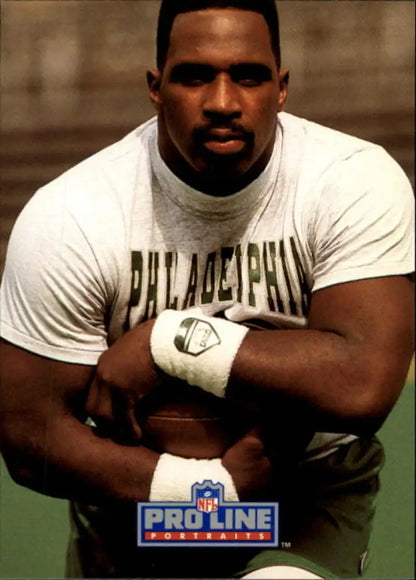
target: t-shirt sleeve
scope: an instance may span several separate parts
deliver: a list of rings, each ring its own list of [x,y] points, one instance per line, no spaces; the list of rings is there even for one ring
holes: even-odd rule
[[[375,147],[362,151],[341,162],[325,177],[326,181],[317,205],[312,229],[311,244],[314,263],[313,270],[313,291],[335,284],[362,279],[387,276],[408,274],[414,272],[414,203],[413,194],[409,181],[400,167],[381,147]]]
[[[68,209],[65,202],[65,181],[61,179],[36,192],[18,218],[10,238],[1,288],[1,335],[5,340],[42,356],[66,362],[95,365],[99,356],[106,348],[106,314],[111,298],[93,247],[74,216]]]

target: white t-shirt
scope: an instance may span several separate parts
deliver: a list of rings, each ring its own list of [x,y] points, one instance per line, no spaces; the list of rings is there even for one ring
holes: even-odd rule
[[[414,270],[413,243],[413,196],[409,182],[400,167],[381,147],[281,112],[274,152],[265,171],[245,189],[228,197],[214,197],[196,191],[179,180],[164,163],[158,152],[156,119],[151,119],[119,142],[94,155],[38,191],[23,210],[11,235],[1,292],[1,335],[8,341],[40,355],[62,361],[95,365],[100,354],[130,327],[169,308],[184,309],[198,305],[210,316],[222,310],[228,319],[259,327],[306,328],[311,293],[334,284],[360,279],[409,273]],[[309,447],[317,452],[327,440],[318,435]]]

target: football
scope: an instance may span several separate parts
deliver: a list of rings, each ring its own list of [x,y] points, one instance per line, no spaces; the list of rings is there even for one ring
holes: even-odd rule
[[[221,457],[227,449],[251,427],[248,416],[240,409],[226,401],[218,398],[197,388],[186,385],[182,383],[155,392],[138,413],[138,421],[142,429],[143,435],[142,441],[144,445],[158,452],[166,452],[186,458],[212,458]]]

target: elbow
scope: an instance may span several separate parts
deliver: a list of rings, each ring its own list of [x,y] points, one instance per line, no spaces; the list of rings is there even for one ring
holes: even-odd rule
[[[37,474],[39,471],[31,458],[25,456],[25,454],[18,450],[7,449],[6,451],[3,451],[3,457],[11,479],[17,484],[35,491],[40,491],[40,479]]]
[[[356,415],[352,418],[348,418],[345,423],[345,427],[342,431],[356,435],[360,437],[370,437],[377,433],[383,424],[386,416],[382,416],[376,415],[372,413],[368,413],[364,414]]]
[[[393,345],[390,349],[364,349],[362,344],[359,355],[349,361],[349,369],[344,373],[345,383],[343,389],[343,399],[354,426],[354,434],[363,436],[375,434],[382,426],[395,406],[405,384],[411,359],[413,355],[412,341],[406,335],[405,340],[397,341],[401,348]]]
[[[316,425],[316,430],[334,433],[346,433],[356,435],[360,437],[371,437],[380,429],[387,415],[378,412],[374,409],[365,405],[361,407],[354,403],[340,409],[336,413],[324,412],[323,415],[318,414]]]
[[[401,391],[403,384],[395,382],[380,376],[371,380],[367,378],[364,383],[359,385],[354,390],[349,389],[345,399],[346,405],[341,411],[343,422],[347,422],[348,432],[361,436],[372,436],[380,429],[394,406]]]
[[[18,436],[19,430],[10,430],[9,434],[3,427],[0,436],[0,450],[11,478],[17,484],[35,491],[40,491],[42,476],[42,461],[34,449],[29,449],[27,441],[23,442],[23,440]]]
[[[6,463],[11,479],[18,485],[25,487],[34,491],[40,491],[39,481],[36,476],[33,469],[21,462],[7,461],[6,459]]]

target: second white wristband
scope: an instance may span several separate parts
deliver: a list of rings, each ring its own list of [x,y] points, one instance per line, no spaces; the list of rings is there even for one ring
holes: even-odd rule
[[[191,486],[197,482],[201,483],[205,480],[210,480],[214,483],[222,483],[224,487],[224,499],[227,501],[238,501],[239,499],[233,480],[230,474],[222,464],[220,459],[203,459],[199,460],[190,458],[184,458],[165,453],[160,456],[153,477],[150,490],[149,501],[191,501]]]
[[[188,384],[197,386],[219,397],[224,397],[233,361],[248,330],[246,327],[223,319],[206,316],[196,311],[185,311],[165,310],[158,317],[153,328],[151,338],[151,353],[156,364],[165,372],[170,375],[186,381]]]

